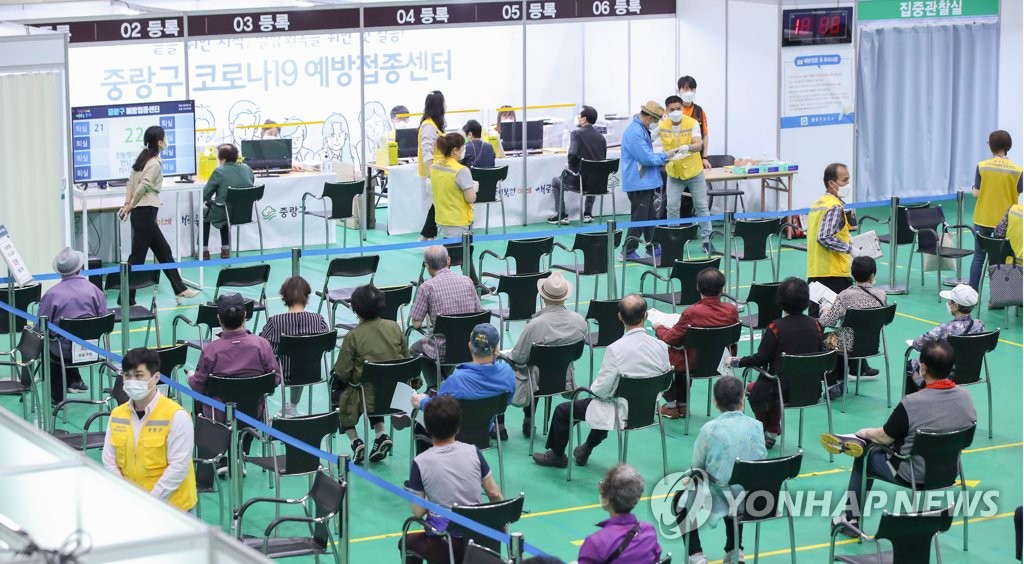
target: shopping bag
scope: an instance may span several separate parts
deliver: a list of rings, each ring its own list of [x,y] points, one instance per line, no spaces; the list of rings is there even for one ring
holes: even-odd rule
[[[923,268],[924,272],[939,271],[951,271],[956,269],[956,263],[953,258],[945,257],[939,257],[937,254],[925,254]],[[951,248],[955,246],[952,233],[943,233],[940,244],[936,249],[936,253],[938,253],[939,248]]]
[[[997,264],[989,267],[990,282],[990,307],[1020,306],[1024,301],[1024,272],[1020,266],[1008,264]]]

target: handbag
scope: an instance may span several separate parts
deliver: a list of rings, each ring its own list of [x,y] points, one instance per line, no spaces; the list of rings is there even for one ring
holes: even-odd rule
[[[617,548],[604,560],[603,564],[610,564],[616,561],[628,547],[633,540],[639,533],[640,524],[638,520],[626,534]]]
[[[989,307],[1021,306],[1024,301],[1024,270],[1019,266],[1011,264],[997,264],[989,267],[990,285],[990,298]]]
[[[954,259],[949,257],[942,257],[938,256],[940,249],[955,247],[952,233],[943,233],[940,241],[935,250],[935,254],[924,254],[923,267],[924,272],[937,271],[951,271],[956,269],[956,263]]]

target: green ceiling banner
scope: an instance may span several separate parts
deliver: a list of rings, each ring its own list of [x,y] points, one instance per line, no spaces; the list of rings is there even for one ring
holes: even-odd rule
[[[946,18],[980,16],[997,16],[999,0],[859,0],[858,5],[857,21],[884,20],[911,20],[931,18]]]

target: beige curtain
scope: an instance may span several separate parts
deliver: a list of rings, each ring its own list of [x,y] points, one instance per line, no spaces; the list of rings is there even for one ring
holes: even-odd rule
[[[62,198],[67,157],[65,122],[66,109],[61,87],[61,75],[57,72],[30,72],[26,73],[0,74],[0,191],[0,222],[6,226],[20,253],[34,274],[52,272],[51,259],[64,245],[65,204]]]

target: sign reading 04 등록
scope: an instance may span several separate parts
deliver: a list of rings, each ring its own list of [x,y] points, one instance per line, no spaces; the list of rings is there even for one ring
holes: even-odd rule
[[[69,32],[69,43],[139,41],[168,40],[184,38],[183,17],[153,17],[155,18],[85,21],[79,21],[60,23],[50,23],[28,24],[32,27]]]
[[[370,7],[364,9],[364,28],[426,26],[459,24],[516,22],[537,22],[581,18],[612,18],[651,15],[671,15],[675,13],[675,2],[671,0],[528,0],[525,4],[525,11],[521,2],[511,2],[468,4],[452,4],[425,6],[407,5]]]
[[[20,254],[17,250],[4,224],[0,224],[0,254],[2,256],[10,274],[14,279],[17,286],[24,286],[33,282],[33,278]]]
[[[997,16],[999,12],[999,0],[859,0],[857,16],[860,22],[875,20],[894,20],[983,16]]]

